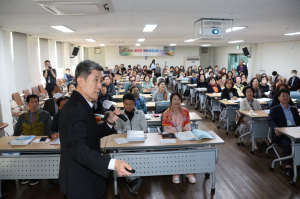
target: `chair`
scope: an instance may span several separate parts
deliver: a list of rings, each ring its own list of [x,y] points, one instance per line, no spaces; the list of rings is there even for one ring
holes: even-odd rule
[[[24,89],[23,92],[25,99],[26,99],[29,94],[30,96],[30,92],[29,89]]]
[[[41,83],[40,85],[39,83],[38,87],[41,94],[42,92],[42,95],[47,96],[47,92]]]
[[[56,82],[57,86],[62,87],[63,85],[61,80],[59,79],[58,78]]]
[[[271,140],[272,134],[272,130],[269,126],[268,136],[267,139],[268,139],[270,144],[268,148],[267,147],[265,156],[267,159],[268,155],[268,151],[272,148],[279,159],[280,157],[276,149],[275,150],[275,146],[278,144],[272,142],[272,138]],[[280,168],[282,168],[282,161],[280,161]]]
[[[256,78],[260,79],[261,75],[262,74],[256,74]]]
[[[269,82],[271,83],[269,84],[273,84],[272,80],[272,76],[269,76],[267,77]]]
[[[12,94],[12,98],[17,104],[19,106],[23,107],[24,105],[25,104],[20,95],[19,92],[16,92]],[[29,110],[28,107],[24,107],[23,109],[25,110]]]
[[[32,92],[32,94],[34,94],[38,96],[40,98],[41,98],[41,94],[39,90],[38,86],[35,86],[31,88]]]
[[[155,105],[155,113],[162,113],[167,109],[170,107],[170,102],[168,101],[159,101],[161,102],[156,102]]]

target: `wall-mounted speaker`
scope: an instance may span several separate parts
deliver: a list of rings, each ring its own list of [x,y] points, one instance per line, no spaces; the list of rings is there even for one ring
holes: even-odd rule
[[[78,47],[74,47],[72,54],[72,56],[75,56],[73,57],[77,56],[79,49]]]
[[[248,50],[246,46],[245,48],[242,48],[244,55],[246,56],[250,55]]]

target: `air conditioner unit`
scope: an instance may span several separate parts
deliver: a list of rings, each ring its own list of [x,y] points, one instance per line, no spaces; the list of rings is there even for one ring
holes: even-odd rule
[[[196,65],[197,67],[200,66],[200,56],[188,56],[190,57],[185,57],[185,68],[187,68],[191,66],[195,66]]]
[[[106,14],[113,13],[113,7],[110,0],[90,1],[86,1],[80,0],[82,1],[33,1],[51,13],[55,15],[101,15]]]

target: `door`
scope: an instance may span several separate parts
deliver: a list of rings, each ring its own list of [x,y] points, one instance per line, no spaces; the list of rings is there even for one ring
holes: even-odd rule
[[[248,67],[248,57],[243,55],[244,54],[229,54],[228,57],[228,71],[230,71],[234,68],[236,69],[239,64],[239,61],[242,60],[243,60],[245,65]]]

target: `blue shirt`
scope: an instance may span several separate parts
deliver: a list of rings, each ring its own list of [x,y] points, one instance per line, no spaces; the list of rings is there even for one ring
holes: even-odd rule
[[[291,124],[289,125],[287,121],[287,126],[292,126],[296,126],[293,116],[293,115],[290,109],[291,107],[292,106],[288,105],[288,109],[286,109],[280,102],[280,106],[281,105],[285,115],[286,119],[286,121],[290,120],[291,122]]]

